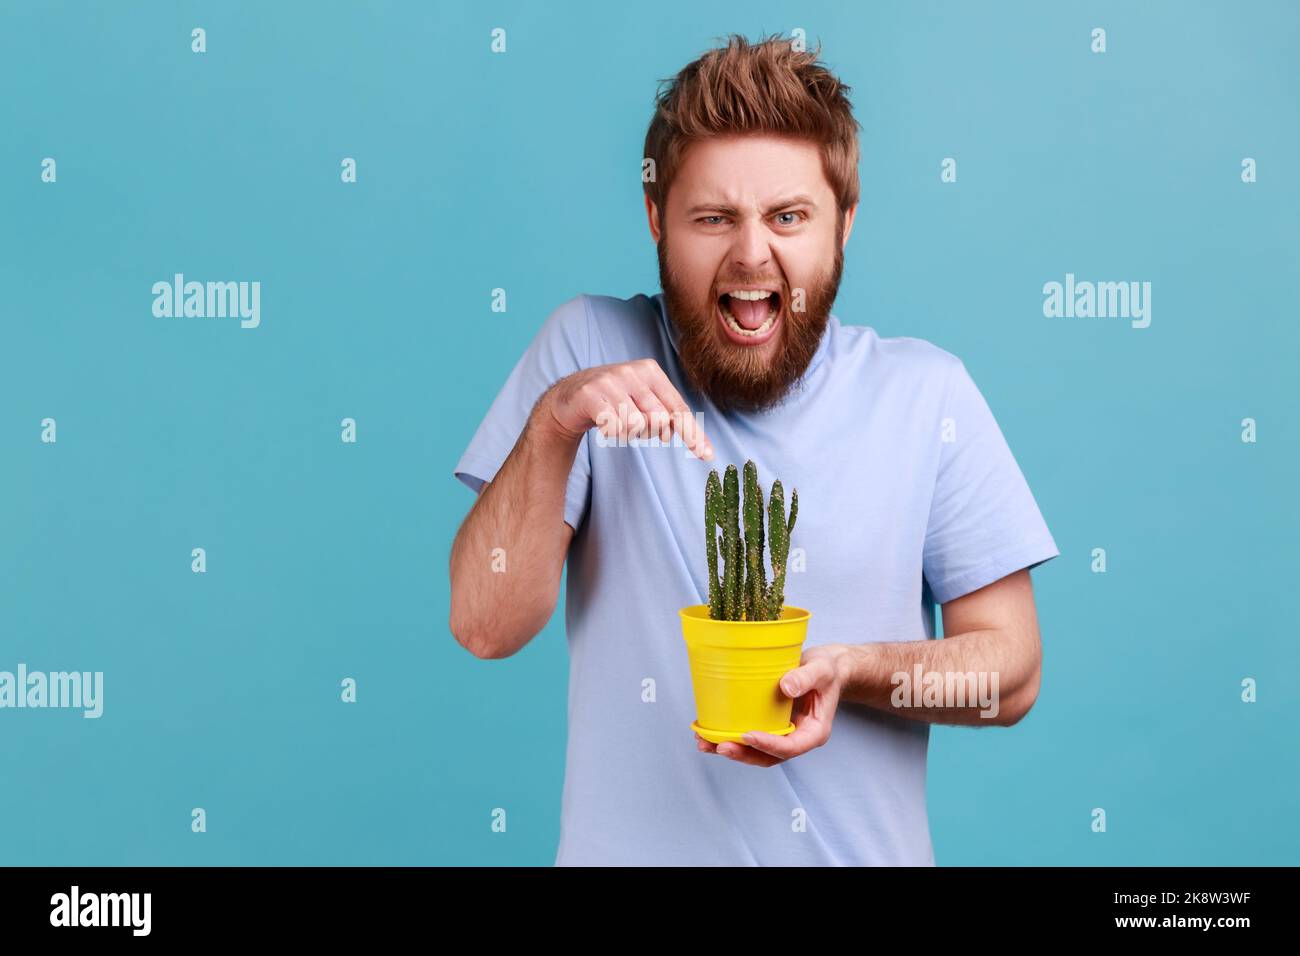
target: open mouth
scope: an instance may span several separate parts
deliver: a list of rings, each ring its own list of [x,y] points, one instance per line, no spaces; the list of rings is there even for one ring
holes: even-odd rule
[[[725,331],[732,340],[742,345],[757,345],[770,339],[778,326],[781,309],[781,295],[778,291],[758,289],[736,289],[722,294],[718,300],[718,311]]]

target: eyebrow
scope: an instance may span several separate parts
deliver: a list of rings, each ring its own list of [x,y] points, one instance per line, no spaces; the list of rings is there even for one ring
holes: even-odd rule
[[[770,215],[793,206],[804,205],[816,209],[817,205],[810,197],[800,194],[782,200],[772,205],[766,210],[765,215]],[[690,217],[702,212],[719,212],[734,215],[738,212],[734,207],[723,204],[704,203],[689,207],[686,214]]]

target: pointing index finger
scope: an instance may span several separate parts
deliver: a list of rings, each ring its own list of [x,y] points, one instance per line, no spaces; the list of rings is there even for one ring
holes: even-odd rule
[[[665,373],[656,365],[651,374],[651,384],[655,393],[669,410],[671,414],[672,427],[681,437],[686,446],[702,460],[711,461],[714,457],[713,447],[702,427],[697,423],[694,415]]]

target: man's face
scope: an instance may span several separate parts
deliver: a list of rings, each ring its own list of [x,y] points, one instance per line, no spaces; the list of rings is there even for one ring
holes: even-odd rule
[[[673,183],[662,215],[647,198],[651,232],[658,245],[660,277],[670,317],[679,330],[679,350],[683,368],[692,386],[722,409],[762,410],[778,403],[808,367],[822,337],[842,274],[843,252],[857,207],[841,217],[831,186],[824,175],[819,148],[810,142],[760,135],[709,138],[690,145]]]

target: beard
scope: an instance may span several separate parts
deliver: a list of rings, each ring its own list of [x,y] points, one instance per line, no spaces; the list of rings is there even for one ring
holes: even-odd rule
[[[688,294],[668,266],[668,234],[665,228],[657,245],[660,279],[670,320],[678,330],[678,350],[683,371],[691,387],[721,410],[760,412],[780,404],[808,368],[825,332],[843,272],[843,252],[839,237],[843,225],[837,231],[832,266],[820,274],[805,292],[803,312],[793,312],[791,290],[782,282],[779,307],[779,327],[772,339],[760,346],[745,346],[729,341],[719,327],[718,302],[712,285],[701,297]],[[728,281],[736,288],[768,284],[761,276],[750,276]]]

